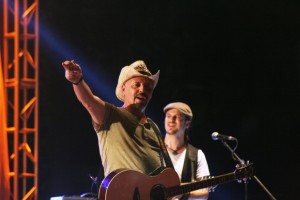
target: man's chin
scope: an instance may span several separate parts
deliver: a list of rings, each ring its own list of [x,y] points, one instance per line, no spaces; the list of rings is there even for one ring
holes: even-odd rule
[[[168,131],[167,134],[172,135],[176,135],[176,132],[174,131]]]
[[[143,100],[137,99],[135,102],[136,105],[140,107],[145,107],[146,106],[148,102],[145,100]]]
[[[141,110],[146,109],[144,108],[148,105],[144,102],[137,101],[131,105]]]

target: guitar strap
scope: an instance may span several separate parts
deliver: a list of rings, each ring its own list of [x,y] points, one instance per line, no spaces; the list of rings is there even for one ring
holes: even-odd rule
[[[189,182],[194,181],[198,178],[196,178],[197,164],[197,160],[198,148],[197,148],[192,145],[188,143],[186,151],[186,154],[183,168],[182,173],[182,177],[181,182]]]
[[[164,159],[166,166],[167,167],[174,169],[174,167],[172,163],[171,159],[167,151],[167,149],[164,142],[163,138],[159,129],[155,123],[149,118],[148,119],[149,123],[150,121],[151,126],[156,134],[157,137],[160,144],[161,149]]]

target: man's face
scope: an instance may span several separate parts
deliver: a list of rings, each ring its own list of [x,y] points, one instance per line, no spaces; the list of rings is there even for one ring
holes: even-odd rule
[[[154,83],[151,79],[144,77],[135,77],[126,81],[122,88],[123,93],[124,97],[124,102],[125,106],[131,105],[133,104],[142,110],[146,107],[150,100],[152,96],[154,88]]]
[[[178,110],[173,108],[174,109],[170,109],[166,112],[165,119],[165,129],[167,134],[174,135],[176,134],[181,135],[183,136],[186,128],[188,128],[189,124],[188,121],[185,120],[185,116]]]

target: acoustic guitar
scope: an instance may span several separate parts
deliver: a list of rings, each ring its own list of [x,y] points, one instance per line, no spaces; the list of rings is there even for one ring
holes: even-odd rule
[[[175,170],[170,168],[166,168],[161,171],[158,175],[152,176],[147,175],[133,170],[125,169],[119,169],[112,172],[103,180],[99,189],[98,199],[101,200],[167,200],[174,196],[184,194],[196,190],[204,188],[216,187],[219,183],[220,184],[237,180],[246,180],[250,178],[254,175],[254,171],[253,164],[249,164],[246,166],[238,168],[233,172],[213,177],[214,178],[207,178],[199,181],[182,184],[181,185],[180,180]]]

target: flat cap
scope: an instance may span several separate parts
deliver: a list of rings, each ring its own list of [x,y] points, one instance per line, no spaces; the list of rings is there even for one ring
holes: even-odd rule
[[[182,102],[172,102],[174,103],[170,103],[163,108],[165,109],[163,109],[165,113],[169,110],[172,109],[176,109],[178,110],[183,114],[191,118],[191,119],[193,118],[193,114],[191,108],[186,104]]]

